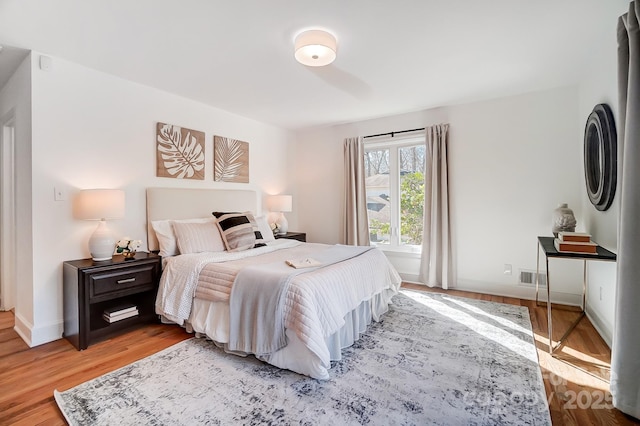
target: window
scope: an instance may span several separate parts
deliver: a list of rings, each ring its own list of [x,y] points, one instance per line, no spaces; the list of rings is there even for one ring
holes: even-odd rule
[[[423,223],[425,148],[424,135],[409,137],[392,137],[365,143],[365,161],[367,208],[370,240],[372,245],[393,250],[413,252],[421,252]]]

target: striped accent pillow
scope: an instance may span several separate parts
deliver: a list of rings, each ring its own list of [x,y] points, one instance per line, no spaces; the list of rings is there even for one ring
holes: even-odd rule
[[[256,243],[254,247],[259,247],[266,246],[266,240],[263,235],[260,229],[257,221],[254,216],[250,213],[246,213],[247,217],[248,217],[253,229],[256,241]]]
[[[184,254],[206,252],[220,252],[225,250],[225,246],[220,234],[218,227],[212,223],[187,223],[173,222],[173,230],[176,237],[178,247],[180,254]]]
[[[240,251],[264,245],[263,243],[256,244],[256,236],[252,222],[255,223],[252,214],[242,213],[231,213],[213,212],[217,219],[216,223],[219,229],[227,251]]]

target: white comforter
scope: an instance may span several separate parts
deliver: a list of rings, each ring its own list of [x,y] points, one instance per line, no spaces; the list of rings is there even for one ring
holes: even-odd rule
[[[330,352],[326,342],[327,338],[337,332],[345,323],[344,317],[365,301],[371,300],[373,296],[385,293],[383,299],[387,301],[397,292],[400,284],[400,277],[380,250],[372,249],[353,259],[298,275],[293,278],[285,296],[285,309],[284,316],[285,328],[294,332],[297,337],[321,362],[327,369],[330,365]],[[222,262],[279,250],[283,252],[283,261],[296,250],[283,250],[303,244],[293,240],[278,240],[275,244],[238,253],[213,253],[177,256],[167,262],[161,281],[156,304],[157,313],[179,324],[183,324],[189,317],[199,273],[207,262]]]
[[[156,302],[156,313],[182,326],[191,313],[192,301],[195,294],[199,274],[207,263],[214,263],[225,262],[242,259],[276,251],[281,249],[294,247],[301,244],[298,240],[281,239],[270,243],[266,246],[254,249],[236,252],[210,252],[181,255],[168,258],[165,263],[159,286]]]

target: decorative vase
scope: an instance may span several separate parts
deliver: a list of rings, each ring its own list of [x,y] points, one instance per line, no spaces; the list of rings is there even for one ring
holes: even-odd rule
[[[559,232],[574,232],[577,223],[572,209],[569,208],[567,203],[562,203],[553,211],[552,220],[552,231],[555,237],[557,237]]]
[[[136,253],[136,251],[123,251],[122,254],[123,255],[125,259],[132,259],[135,257]]]

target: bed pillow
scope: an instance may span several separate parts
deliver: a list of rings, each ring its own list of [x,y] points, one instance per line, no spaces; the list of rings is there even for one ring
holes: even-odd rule
[[[264,234],[252,212],[246,211],[242,213],[238,212],[211,212],[217,219],[223,215],[232,214],[241,214],[246,216],[249,220],[252,226],[255,236],[256,240],[254,248],[265,246],[269,239],[269,235],[273,235],[272,231]],[[272,240],[276,240],[273,237]]]
[[[256,220],[254,216],[250,212],[246,212],[245,214],[249,220],[252,226],[252,229],[254,233],[256,241],[254,246],[255,248],[265,246],[266,244],[266,240],[265,242],[264,236],[259,228]]]
[[[219,229],[227,251],[241,251],[256,247],[263,246],[261,233],[259,240],[257,237],[259,233],[256,232],[257,226],[254,218],[252,214],[248,212],[244,213],[238,213],[212,212],[217,219],[216,223]]]
[[[267,216],[262,215],[254,217],[256,222],[258,230],[261,234],[262,240],[266,243],[271,241],[275,241],[275,238],[267,220]]]
[[[185,254],[207,252],[220,252],[225,251],[225,246],[217,226],[213,222],[195,223],[185,222],[187,223],[174,222],[173,227],[178,247],[180,254]]]
[[[150,221],[159,243],[159,255],[163,257],[168,257],[177,255],[179,252],[175,235],[173,228],[173,223],[207,223],[205,222],[213,223],[215,220],[211,218],[192,218],[194,219],[171,220],[164,220]]]

